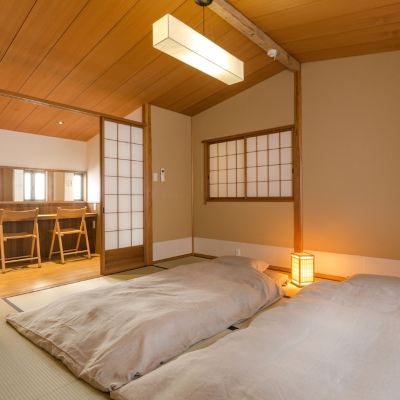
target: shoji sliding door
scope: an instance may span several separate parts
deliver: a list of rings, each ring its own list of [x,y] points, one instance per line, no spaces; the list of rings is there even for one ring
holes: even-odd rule
[[[139,124],[131,124],[124,122],[102,119],[102,157],[102,232],[103,236],[102,273],[107,274],[140,267],[150,262],[146,258],[146,247],[153,245],[148,240],[149,218],[151,198],[148,198],[151,188],[147,187],[146,165],[150,161],[145,159],[148,153],[146,147],[149,143],[145,128]]]

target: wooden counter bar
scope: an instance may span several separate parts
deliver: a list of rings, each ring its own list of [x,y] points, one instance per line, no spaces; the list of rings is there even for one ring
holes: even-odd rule
[[[66,208],[80,208],[87,207],[88,211],[86,214],[87,226],[90,248],[92,253],[96,253],[96,241],[97,213],[90,210],[87,202],[62,202],[54,203],[32,202],[0,202],[0,209],[4,209],[20,211],[38,208],[39,212],[38,220],[39,222],[39,232],[41,249],[42,261],[47,261],[49,255],[51,240],[51,236],[56,217],[57,207]],[[9,241],[5,243],[6,258],[29,254],[30,250],[30,240],[21,240],[17,241]],[[30,230],[32,222],[9,222],[4,225],[5,232],[14,232]],[[74,234],[64,238],[65,249],[69,249],[74,248],[77,239]],[[74,227],[79,226],[79,220],[72,219],[62,220],[63,227]],[[81,250],[85,249],[84,242],[84,238],[81,238]],[[55,249],[58,250],[58,244]],[[57,260],[57,256],[53,259]]]
[[[38,215],[38,219],[39,221],[44,220],[55,220],[57,214],[53,213],[55,214],[40,214]],[[85,218],[95,218],[97,217],[97,213],[93,212],[88,212],[85,214]]]

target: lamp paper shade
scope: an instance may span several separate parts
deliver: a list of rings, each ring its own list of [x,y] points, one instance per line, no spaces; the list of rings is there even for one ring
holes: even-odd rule
[[[242,61],[220,47],[204,36],[199,33],[170,14],[167,14],[153,24],[153,47],[207,74],[229,85],[239,82],[244,81],[244,65]]]
[[[292,273],[292,282],[296,285],[301,287],[314,282],[314,257],[312,254],[304,253],[292,253],[291,257]]]

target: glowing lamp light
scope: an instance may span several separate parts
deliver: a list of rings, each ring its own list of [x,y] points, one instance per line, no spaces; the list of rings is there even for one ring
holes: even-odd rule
[[[171,15],[167,14],[153,24],[153,47],[207,74],[229,85],[240,82],[244,80],[244,66],[243,62],[220,47],[190,27]]]
[[[304,253],[291,253],[292,278],[292,283],[300,287],[307,285],[314,282],[314,257],[312,254]]]

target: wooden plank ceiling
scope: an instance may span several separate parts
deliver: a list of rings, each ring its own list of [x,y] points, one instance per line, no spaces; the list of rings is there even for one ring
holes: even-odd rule
[[[205,34],[217,43],[245,61],[245,82],[228,86],[152,48],[151,24],[166,13],[171,13],[184,22],[200,30],[202,25],[202,11],[192,0],[170,0],[166,1],[134,0],[0,0],[0,88],[54,101],[73,105],[119,116],[125,116],[145,102],[190,115],[194,115],[243,90],[281,71],[283,66],[272,61],[257,47],[210,10],[206,10]],[[229,0],[232,4],[299,60],[303,62],[400,49],[400,0]],[[0,128],[23,131],[86,141],[98,132],[98,122],[93,118],[7,99],[0,97]],[[63,125],[56,124],[60,120],[64,121]]]

